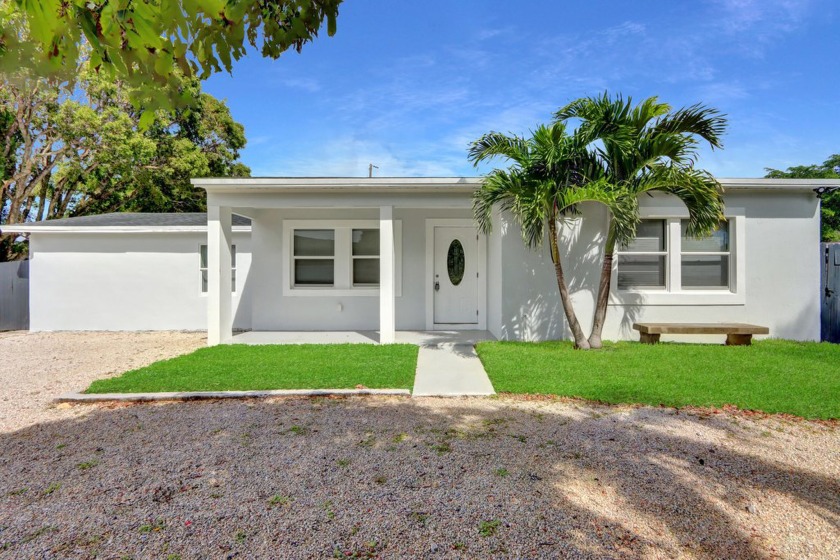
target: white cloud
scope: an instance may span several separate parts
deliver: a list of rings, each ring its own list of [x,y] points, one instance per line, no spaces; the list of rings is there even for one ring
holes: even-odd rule
[[[287,78],[282,80],[282,84],[287,87],[290,88],[303,90],[311,93],[318,92],[322,89],[320,82],[314,79],[310,78],[298,77],[300,78]]]
[[[720,19],[720,24],[729,31],[738,32],[763,28],[769,31],[773,29],[790,29],[800,23],[812,3],[808,0],[717,0],[724,17]]]
[[[744,55],[758,58],[763,56],[767,47],[777,41],[780,35],[790,33],[801,26],[811,7],[811,0],[716,0],[715,23],[735,48]]]
[[[272,160],[263,160],[261,164],[254,167],[254,175],[279,176],[335,176],[364,177],[368,175],[368,166],[372,163],[379,168],[374,170],[374,176],[448,176],[459,175],[459,165],[463,166],[464,158],[457,158],[442,152],[435,145],[411,144],[399,144],[391,145],[373,140],[349,136],[344,136],[332,140],[316,149],[309,145],[299,154],[285,153],[283,157]]]
[[[737,81],[731,82],[719,81],[721,82],[708,82],[701,85],[696,89],[698,98],[709,104],[715,104],[748,98],[751,95],[749,91],[744,85]]]

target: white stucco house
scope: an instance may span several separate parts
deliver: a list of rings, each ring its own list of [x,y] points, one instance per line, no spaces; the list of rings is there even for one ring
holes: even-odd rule
[[[209,344],[229,342],[237,331],[378,331],[380,342],[391,342],[400,330],[486,330],[498,339],[537,340],[568,337],[548,250],[528,250],[512,217],[498,213],[490,236],[479,235],[472,219],[471,198],[480,178],[225,178],[193,180],[194,186],[207,190],[209,211],[205,214],[111,214],[8,226],[3,231],[30,235],[30,330],[207,330]],[[605,339],[638,338],[630,328],[633,322],[743,322],[769,326],[770,336],[802,340],[819,340],[819,199],[815,191],[830,184],[823,180],[723,179],[727,220],[709,240],[693,240],[682,234],[687,212],[677,199],[662,194],[641,199],[644,219],[636,242],[618,253]],[[581,216],[563,223],[564,263],[583,327],[589,329],[600,268],[599,240],[607,219],[601,208],[588,205]]]

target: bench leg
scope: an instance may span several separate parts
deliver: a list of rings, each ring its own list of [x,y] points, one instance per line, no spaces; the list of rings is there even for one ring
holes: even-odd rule
[[[640,333],[640,342],[644,344],[655,344],[659,343],[661,334],[656,334]]]
[[[727,334],[726,345],[751,345],[752,335],[750,334]]]

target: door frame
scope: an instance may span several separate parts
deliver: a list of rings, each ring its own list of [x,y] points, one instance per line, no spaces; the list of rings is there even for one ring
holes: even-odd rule
[[[426,238],[426,280],[424,284],[425,290],[426,330],[487,330],[487,240],[485,235],[479,233],[472,219],[435,219],[427,218],[425,222]],[[477,297],[478,315],[477,323],[450,324],[434,323],[434,231],[435,227],[471,227],[478,237],[477,249],[478,267]]]

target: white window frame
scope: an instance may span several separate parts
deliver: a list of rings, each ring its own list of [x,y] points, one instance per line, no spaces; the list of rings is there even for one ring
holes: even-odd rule
[[[203,243],[199,244],[198,257],[198,269],[199,267],[198,282],[199,292],[201,296],[207,296],[207,291],[203,289],[202,273],[208,270],[208,267],[203,267],[201,260],[202,247],[206,253],[207,249],[207,243]],[[232,258],[231,269],[232,280],[231,291],[232,294],[237,294],[236,261],[237,261],[236,244],[231,244],[231,254]],[[208,256],[208,265],[209,263],[209,254]]]
[[[617,285],[618,275],[618,250],[614,259],[611,286],[610,305],[623,306],[654,305],[746,305],[746,244],[745,233],[746,227],[745,212],[743,208],[727,208],[724,213],[729,225],[729,289],[714,288],[708,289],[683,289],[681,281],[682,252],[681,245],[681,221],[689,217],[687,208],[640,208],[641,219],[665,219],[667,235],[666,244],[668,250],[666,260],[666,288],[619,290]]]
[[[379,297],[379,286],[363,285],[354,286],[352,276],[353,265],[352,244],[352,230],[357,229],[380,229],[380,220],[284,220],[282,228],[283,234],[283,251],[282,292],[285,297],[321,297],[330,296],[353,297],[362,296]],[[294,252],[294,230],[317,229],[335,230],[334,272],[334,286],[294,286],[293,278]],[[394,220],[396,271],[395,281],[397,298],[402,295],[402,220]],[[359,258],[371,258],[373,255],[365,257],[359,256]]]

